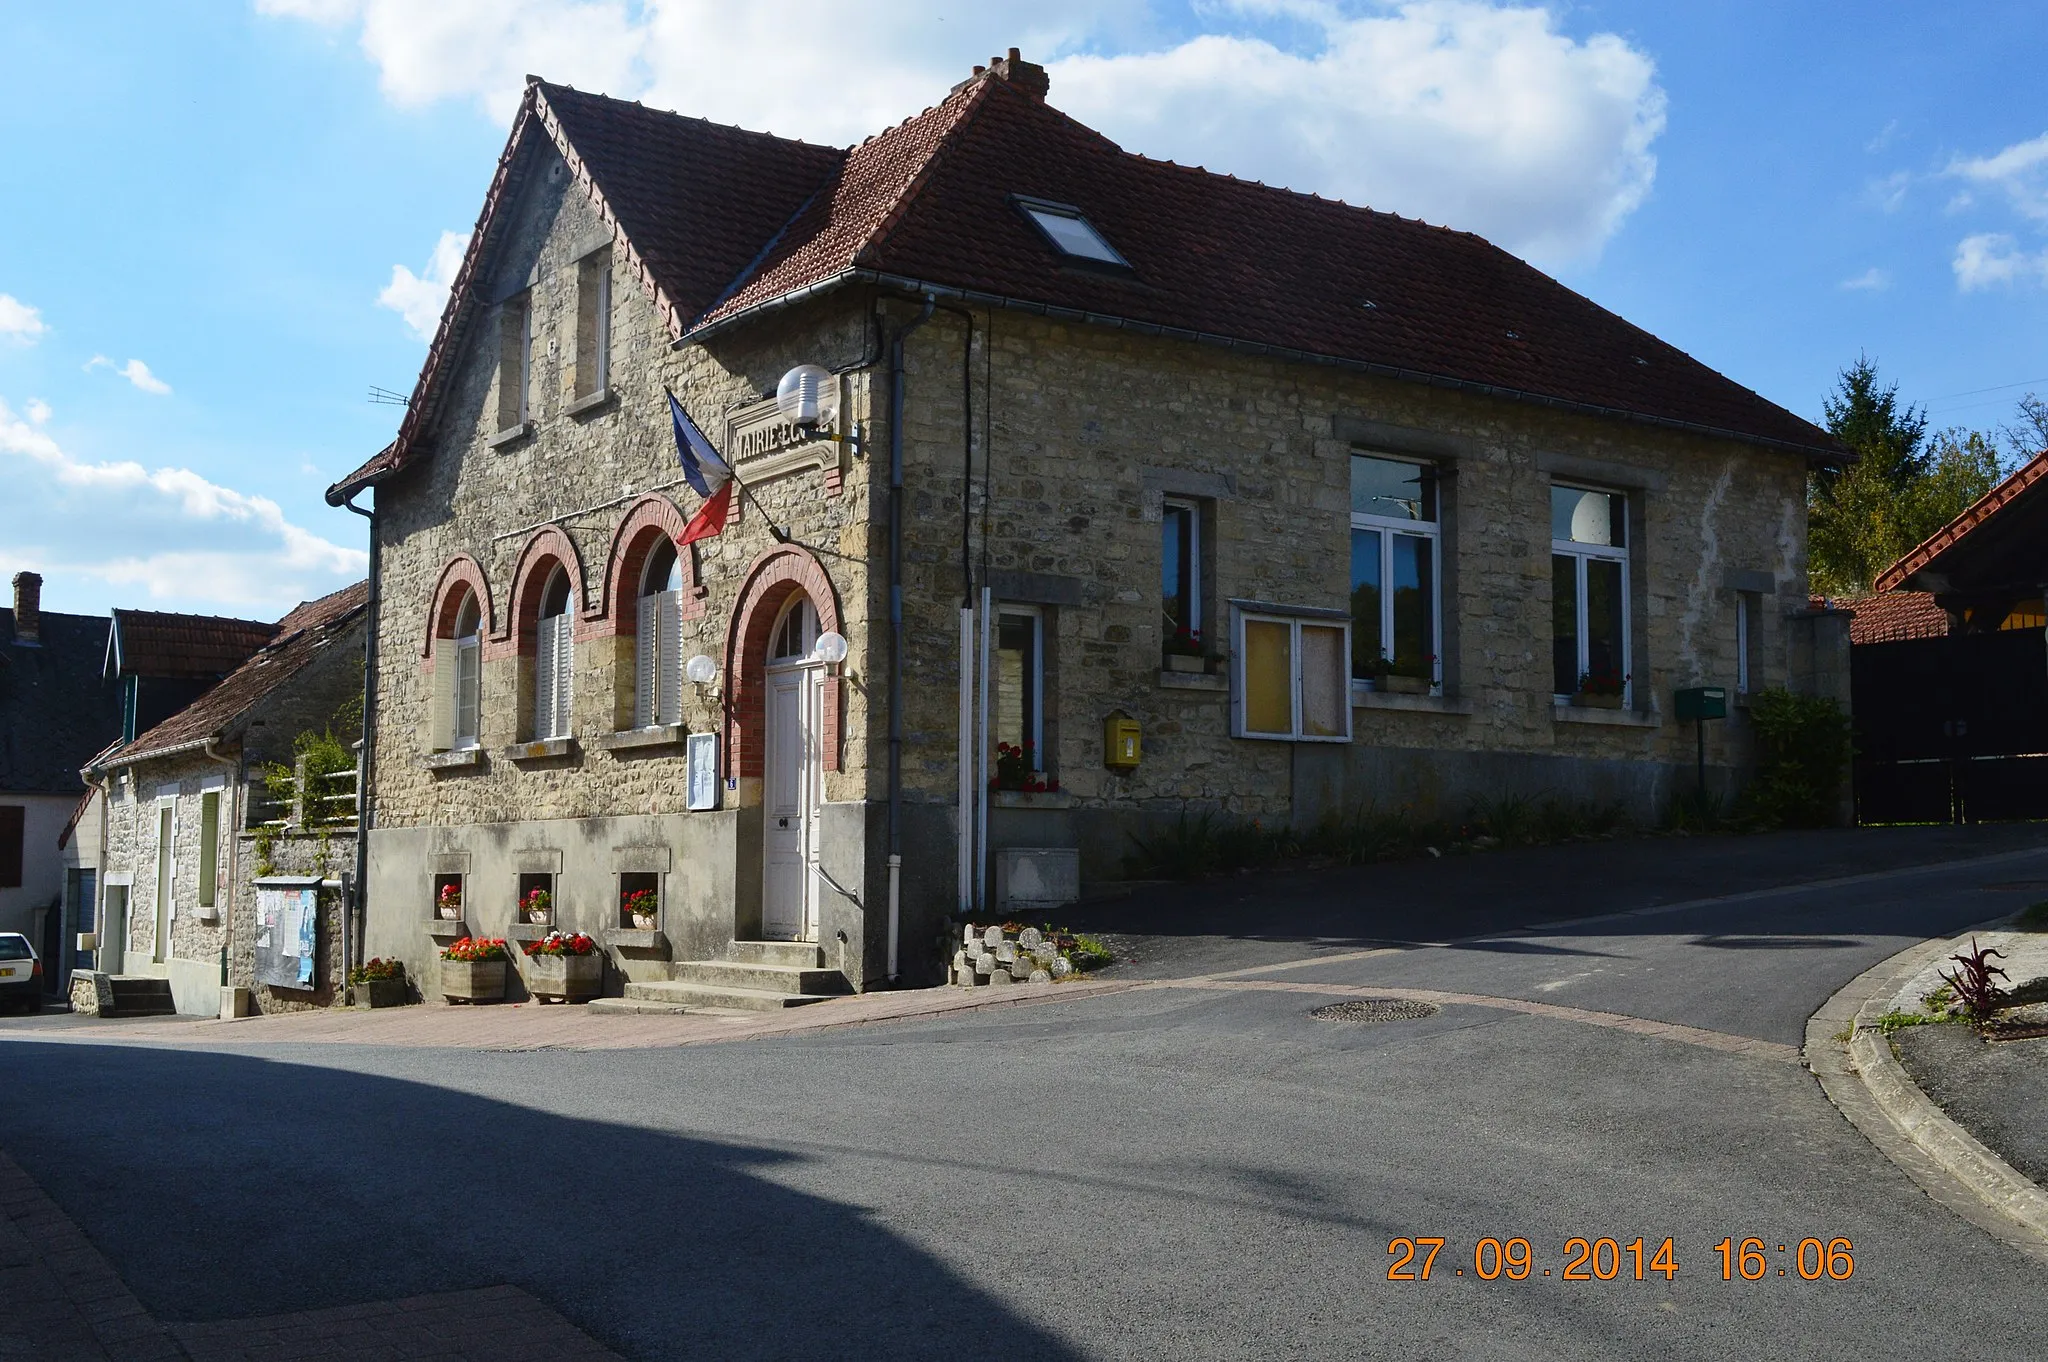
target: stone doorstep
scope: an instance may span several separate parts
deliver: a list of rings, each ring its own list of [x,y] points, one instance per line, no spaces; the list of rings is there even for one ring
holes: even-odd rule
[[[702,1011],[710,1008],[733,1009],[755,1012],[772,1011],[825,1001],[833,995],[806,994],[745,987],[704,985],[673,981],[629,983],[624,988],[624,1001],[666,1003],[691,1011]]]

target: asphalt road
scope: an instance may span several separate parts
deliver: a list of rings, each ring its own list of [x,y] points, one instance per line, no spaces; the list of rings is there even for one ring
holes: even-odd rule
[[[1140,946],[1130,974],[1238,968],[1321,954],[1256,981],[1432,988],[1645,1018],[1769,1044],[1762,1056],[1501,1007],[1455,1004],[1426,1019],[1365,1026],[1312,1020],[1313,992],[1171,986],[936,1021],[672,1050],[565,1053],[57,1042],[32,1024],[0,1026],[0,1142],[86,1229],[149,1308],[168,1320],[231,1318],[511,1281],[630,1357],[1233,1358],[2015,1358],[2048,1348],[2048,1310],[2037,1267],[1931,1201],[1859,1136],[1789,1055],[1805,1019],[1844,981],[1904,946],[2048,897],[2048,839],[2035,831],[1907,840],[1859,835],[1724,843],[1605,844],[1203,889],[1178,920],[1151,898],[1095,913]],[[1676,1276],[1565,1281],[1567,1239],[1675,1240]],[[1530,1240],[1528,1279],[1480,1280],[1472,1254],[1481,1236]],[[1442,1236],[1430,1281],[1388,1281],[1390,1239]],[[1846,1280],[1801,1280],[1797,1244],[1849,1239],[1855,1267]],[[1765,1276],[1723,1282],[1716,1242],[1763,1239]],[[1337,960],[1379,941],[1444,942]]]

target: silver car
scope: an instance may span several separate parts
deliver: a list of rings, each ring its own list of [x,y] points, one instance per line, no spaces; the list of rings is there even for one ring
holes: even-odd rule
[[[27,937],[17,933],[0,933],[0,1010],[15,1004],[32,1013],[40,1010],[44,991],[43,965]]]

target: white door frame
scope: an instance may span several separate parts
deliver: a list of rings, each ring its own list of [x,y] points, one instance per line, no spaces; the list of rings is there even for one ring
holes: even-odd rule
[[[822,680],[824,664],[807,661],[774,663],[767,668],[766,682],[769,690],[764,708],[763,860],[761,934],[766,939],[817,940],[819,828],[823,803],[820,742]],[[768,825],[778,794],[775,783],[783,743],[793,739],[799,744],[796,768],[801,897],[800,919],[794,936],[785,936],[771,928],[769,917],[771,829]],[[794,678],[797,688],[797,733],[780,733],[774,718],[773,689],[777,679]]]
[[[155,802],[155,828],[157,843],[155,859],[156,881],[152,903],[152,936],[151,959],[157,963],[166,963],[173,958],[172,947],[174,938],[177,816],[177,798],[173,796],[158,796]]]

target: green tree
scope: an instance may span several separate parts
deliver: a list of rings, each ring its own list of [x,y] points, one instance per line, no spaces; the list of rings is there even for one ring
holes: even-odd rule
[[[1882,571],[1990,490],[2004,473],[2006,464],[1994,439],[1957,426],[1928,436],[1925,410],[1899,404],[1896,384],[1882,386],[1873,362],[1861,357],[1840,374],[1836,393],[1823,403],[1826,425],[1857,457],[1843,468],[1816,470],[1809,479],[1809,578],[1814,590],[1835,595],[1867,592]]]

